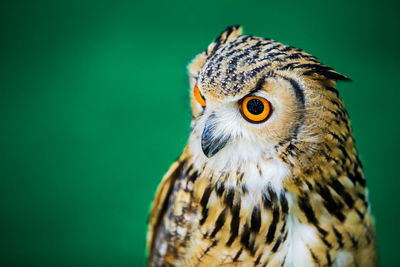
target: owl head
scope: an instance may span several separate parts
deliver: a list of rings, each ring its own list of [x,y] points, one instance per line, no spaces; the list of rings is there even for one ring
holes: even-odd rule
[[[296,48],[284,45],[269,39],[243,35],[241,26],[230,26],[203,52],[196,56],[188,67],[191,91],[192,129],[189,144],[192,150],[207,158],[219,157],[220,160],[245,161],[254,158],[265,158],[278,156],[292,146],[309,151],[316,151],[328,139],[333,137],[326,133],[333,132],[338,135],[348,127],[347,117],[335,86],[336,80],[348,80],[348,78],[323,65],[314,57]]]

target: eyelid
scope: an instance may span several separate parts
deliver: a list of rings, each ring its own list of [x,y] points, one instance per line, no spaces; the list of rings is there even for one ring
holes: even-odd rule
[[[266,92],[262,90],[258,90],[254,92],[252,92],[249,94],[244,97],[259,97],[267,99],[269,95]]]

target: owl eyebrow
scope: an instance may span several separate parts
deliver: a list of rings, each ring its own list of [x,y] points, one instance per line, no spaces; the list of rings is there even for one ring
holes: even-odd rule
[[[250,91],[248,95],[250,95],[254,94],[262,89],[262,87],[266,80],[266,76],[263,76],[263,77],[259,79],[255,87]]]
[[[265,74],[262,78],[259,79],[255,87],[250,91],[248,95],[254,94],[258,91],[262,89],[262,87],[268,78],[275,77],[276,75],[273,71],[269,71],[269,72]]]

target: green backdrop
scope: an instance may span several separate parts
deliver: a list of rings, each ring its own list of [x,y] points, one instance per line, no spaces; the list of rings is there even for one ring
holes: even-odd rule
[[[147,213],[156,187],[165,171],[181,152],[188,136],[190,120],[186,66],[190,59],[205,48],[229,24],[242,24],[247,34],[268,37],[303,49],[318,57],[326,64],[353,79],[353,83],[339,83],[338,88],[348,108],[369,187],[370,197],[377,224],[381,266],[399,265],[398,242],[400,235],[398,155],[399,115],[399,34],[398,5],[393,1],[232,1],[225,0],[183,1],[85,1],[79,0],[57,1],[4,1],[0,3],[0,252],[0,266],[142,266],[144,262],[145,237]]]

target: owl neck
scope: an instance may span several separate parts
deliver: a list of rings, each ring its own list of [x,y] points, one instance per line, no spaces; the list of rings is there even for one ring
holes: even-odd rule
[[[199,196],[197,200],[204,206],[203,209],[207,211],[212,203],[205,200],[208,199],[213,199],[217,201],[216,205],[222,205],[231,210],[239,209],[243,218],[251,219],[252,211],[256,213],[264,207],[268,209],[281,209],[280,215],[287,212],[288,201],[286,197],[286,191],[284,181],[290,179],[291,175],[288,165],[283,162],[276,157],[261,157],[257,160],[244,160],[234,155],[221,154],[209,159],[205,157],[201,150],[192,148],[188,145],[187,152],[189,160],[187,164],[189,172],[185,177],[196,177],[192,186],[195,196]]]
[[[298,141],[289,141],[276,148],[275,154],[268,154],[255,152],[253,157],[243,158],[241,154],[236,155],[231,151],[222,151],[210,159],[206,158],[200,148],[190,141],[186,149],[190,159],[192,169],[197,171],[198,179],[221,195],[227,190],[238,195],[235,200],[241,200],[245,206],[260,205],[263,198],[273,199],[277,196],[283,196],[287,193],[296,196],[302,196],[310,194],[322,185],[336,182],[337,177],[350,174],[351,183],[365,185],[360,162],[354,144],[351,132],[341,135],[328,131],[318,142]]]

